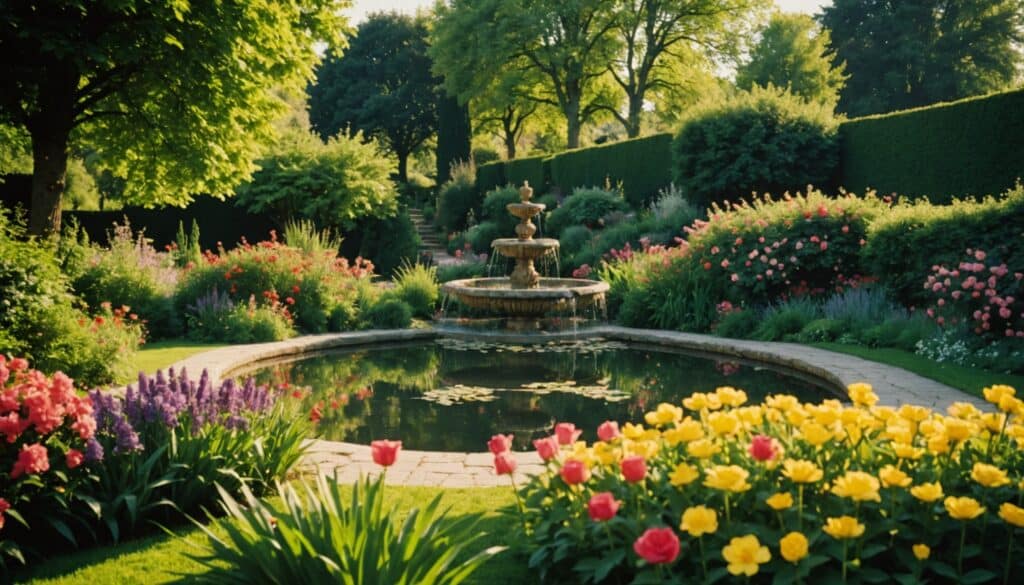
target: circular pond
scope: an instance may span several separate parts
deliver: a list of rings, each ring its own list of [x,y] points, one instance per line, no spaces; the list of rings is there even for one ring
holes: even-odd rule
[[[643,422],[643,414],[661,402],[676,403],[694,392],[711,391],[722,385],[744,389],[753,403],[772,393],[790,393],[803,400],[817,401],[835,394],[820,383],[771,366],[656,347],[638,346],[598,340],[530,345],[514,345],[443,339],[432,342],[394,345],[305,356],[297,360],[265,365],[249,372],[260,383],[286,388],[310,410],[318,404],[322,416],[317,426],[320,438],[364,444],[378,438],[401,439],[406,449],[467,452],[483,451],[486,441],[495,433],[515,433],[515,450],[530,450],[532,439],[550,434],[556,421],[569,421],[586,430],[583,439],[594,440],[596,427],[605,420]]]

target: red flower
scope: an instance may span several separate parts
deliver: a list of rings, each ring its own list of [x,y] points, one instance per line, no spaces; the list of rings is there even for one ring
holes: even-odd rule
[[[322,403],[318,403],[312,407],[310,414],[310,420],[314,423],[319,423],[322,418]]]
[[[567,484],[572,485],[583,483],[589,479],[589,471],[583,462],[575,459],[568,459],[563,465],[561,469],[560,474],[563,479]]]
[[[636,483],[642,481],[646,474],[646,460],[641,456],[631,456],[623,459],[620,465],[623,476],[628,483]]]
[[[66,463],[69,469],[74,469],[80,465],[84,460],[84,454],[77,450],[73,449],[69,449],[66,455]]]
[[[295,302],[294,297],[293,299],[290,295],[289,297],[286,297],[285,302],[289,305],[293,305]]]
[[[513,474],[517,466],[517,462],[510,452],[506,451],[495,454],[494,461],[495,471],[499,475]]]
[[[751,456],[758,461],[767,461],[773,459],[777,454],[777,449],[774,439],[765,435],[755,435],[752,440],[748,450]]]
[[[300,291],[300,287],[297,285],[293,285],[292,289],[291,289],[294,294],[298,294]]]
[[[609,520],[615,516],[619,508],[621,503],[615,499],[613,495],[609,492],[602,492],[593,495],[588,503],[588,512],[592,520],[597,521],[605,521]]]
[[[620,436],[620,433],[618,423],[614,421],[606,421],[598,427],[597,432],[599,439],[606,442],[611,441]]]
[[[491,453],[495,455],[509,451],[511,448],[514,435],[511,434],[505,435],[498,434],[493,436],[488,443],[488,447]]]
[[[680,551],[680,541],[671,528],[648,528],[634,543],[634,551],[649,564],[660,564],[671,563],[675,561]]]
[[[38,443],[30,445],[24,445],[18,455],[18,459],[15,463],[10,474],[11,479],[15,479],[26,473],[31,474],[40,474],[50,469],[47,448]]]
[[[582,431],[577,429],[573,423],[558,423],[555,427],[555,432],[559,445],[571,445],[581,435]]]
[[[547,461],[553,458],[558,454],[559,446],[557,439],[553,436],[549,436],[542,439],[538,439],[533,441],[534,446],[542,460]]]
[[[4,498],[0,498],[0,529],[2,529],[4,525],[5,520],[4,513],[11,507],[8,501]]]
[[[402,441],[376,440],[371,443],[371,450],[373,459],[375,463],[384,467],[390,466],[394,463],[401,448]]]

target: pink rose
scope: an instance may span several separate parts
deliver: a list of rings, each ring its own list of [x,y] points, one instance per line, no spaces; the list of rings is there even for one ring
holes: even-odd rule
[[[534,446],[542,460],[547,461],[555,457],[559,451],[559,445],[557,439],[553,436],[541,438],[533,441]]]
[[[633,549],[642,559],[651,564],[660,564],[671,563],[675,561],[680,551],[680,541],[671,528],[648,528],[634,543]]]
[[[614,421],[606,421],[598,427],[597,432],[598,436],[601,441],[609,442],[620,436],[620,433],[618,423]]]
[[[593,495],[588,503],[588,512],[591,519],[595,521],[605,521],[609,520],[615,516],[620,506],[621,502],[617,501],[610,492],[602,492]]]
[[[505,435],[498,434],[493,436],[488,442],[488,447],[491,453],[497,455],[501,453],[509,451],[511,448],[514,435],[511,434]]]
[[[510,452],[505,451],[495,455],[494,460],[495,471],[499,475],[513,474],[517,466],[517,462]]]
[[[84,460],[84,456],[82,452],[74,449],[69,449],[66,455],[66,463],[69,469],[74,469],[80,465]]]
[[[558,423],[555,427],[555,434],[560,445],[571,445],[581,435],[582,431],[577,429],[573,423]]]
[[[24,445],[18,455],[18,458],[14,465],[10,474],[10,479],[15,479],[26,473],[31,474],[38,474],[48,471],[50,466],[46,447],[38,443],[30,445]]]
[[[567,459],[563,465],[560,472],[562,478],[568,485],[574,485],[586,482],[590,475],[589,471],[583,462],[575,459]]]
[[[630,483],[636,483],[642,481],[646,474],[646,460],[641,456],[631,456],[623,459],[620,463],[622,474],[626,481]]]

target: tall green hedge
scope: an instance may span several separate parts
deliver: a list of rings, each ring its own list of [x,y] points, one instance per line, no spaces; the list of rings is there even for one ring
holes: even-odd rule
[[[535,194],[539,196],[545,192],[549,183],[549,178],[545,175],[544,164],[545,155],[536,157],[522,158],[510,160],[505,163],[505,178],[507,182],[517,187],[521,186],[524,181],[528,181],[531,186],[534,190]]]
[[[504,186],[507,182],[505,176],[505,162],[501,161],[495,161],[487,164],[478,165],[476,171],[476,185],[478,190],[482,193],[486,193],[497,188]]]
[[[1024,188],[1018,186],[1002,197],[990,197],[980,201],[971,200],[955,201],[949,205],[933,205],[925,201],[895,207],[871,223],[862,253],[863,261],[868,273],[880,279],[901,302],[910,305],[921,305],[932,297],[922,287],[933,265],[955,265],[964,260],[967,248],[988,250],[1006,249],[1000,254],[1013,272],[1024,272]]]
[[[568,151],[553,156],[551,160],[551,181],[567,194],[577,187],[603,187],[607,178],[614,186],[621,181],[626,200],[635,208],[645,207],[657,196],[658,191],[671,183],[671,150],[672,134],[664,133],[605,145]]]
[[[459,162],[467,162],[471,156],[471,140],[472,132],[468,105],[460,105],[457,99],[442,93],[438,101],[438,127],[436,157],[436,183],[440,185],[446,182],[451,176],[451,164]]]
[[[839,131],[841,155],[839,183],[851,191],[860,192],[869,187],[884,194],[895,193],[911,196],[928,196],[934,202],[948,202],[955,196],[997,194],[1013,186],[1016,180],[1024,175],[1024,89],[891,114],[857,119],[842,124]]]

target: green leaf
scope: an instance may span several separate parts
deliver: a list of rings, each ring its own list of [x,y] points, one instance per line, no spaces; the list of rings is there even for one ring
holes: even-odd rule
[[[970,571],[963,575],[960,582],[965,585],[975,585],[993,580],[998,577],[997,573],[983,568],[978,568]]]
[[[928,567],[936,573],[944,577],[955,580],[960,577],[954,567],[942,561],[933,561],[928,563]]]

